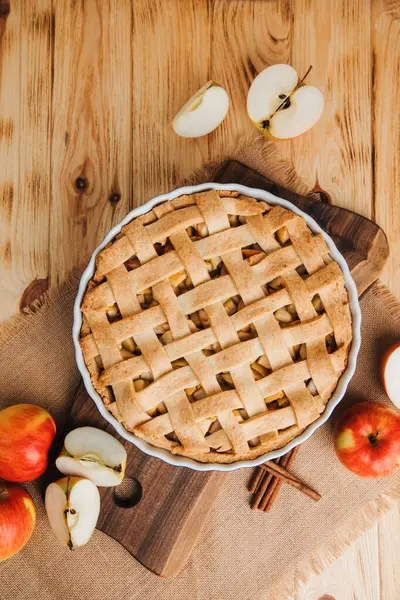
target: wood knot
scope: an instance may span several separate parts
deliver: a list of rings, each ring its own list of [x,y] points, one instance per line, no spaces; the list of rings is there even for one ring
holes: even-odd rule
[[[27,308],[34,312],[39,308],[39,302],[43,294],[47,291],[49,287],[49,283],[48,278],[44,279],[36,279],[31,282],[27,287],[22,294],[20,301],[19,306],[20,311],[23,312]]]
[[[0,0],[0,18],[6,18],[9,16],[11,9],[10,0]]]
[[[110,195],[109,200],[112,204],[116,204],[121,201],[121,197],[120,193],[117,192]]]
[[[80,191],[84,191],[88,186],[88,182],[86,178],[84,177],[78,177],[75,181],[75,185],[77,190]]]

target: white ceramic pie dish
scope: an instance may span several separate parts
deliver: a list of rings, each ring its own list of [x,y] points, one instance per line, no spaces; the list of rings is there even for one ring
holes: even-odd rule
[[[113,426],[120,436],[132,443],[145,453],[175,466],[186,467],[201,471],[232,471],[240,468],[257,466],[268,460],[282,456],[294,447],[306,441],[320,426],[326,422],[344,395],[355,370],[361,339],[360,327],[361,323],[361,314],[356,286],[353,280],[346,262],[331,239],[312,218],[289,202],[263,190],[236,184],[205,183],[200,185],[183,187],[166,194],[159,195],[143,205],[131,211],[121,222],[111,229],[102,242],[93,253],[87,267],[82,275],[74,307],[73,339],[77,364],[88,393],[95,403],[102,416]],[[302,434],[289,442],[286,446],[249,460],[243,460],[227,464],[203,463],[181,455],[175,455],[166,450],[151,445],[127,431],[109,412],[92,384],[89,372],[85,364],[79,342],[82,319],[80,307],[89,281],[94,276],[96,255],[122,230],[120,229],[134,218],[151,210],[156,205],[185,194],[190,194],[211,189],[237,190],[242,194],[267,202],[271,205],[280,205],[303,217],[313,232],[322,234],[330,250],[330,254],[342,269],[349,298],[349,305],[352,317],[352,331],[353,337],[348,359],[348,364],[326,406],[325,410],[318,419],[309,425]]]

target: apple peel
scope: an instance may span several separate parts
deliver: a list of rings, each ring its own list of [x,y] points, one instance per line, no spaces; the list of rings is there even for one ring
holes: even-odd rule
[[[10,558],[19,552],[27,543],[31,537],[35,527],[36,519],[36,511],[34,502],[28,491],[22,487],[13,483],[4,482],[0,482],[0,563]]]
[[[371,401],[365,401],[354,404],[342,414],[335,427],[334,439],[336,455],[344,466],[358,476],[368,478],[378,478],[388,476],[399,470],[400,466],[400,415],[393,409],[385,405]]]

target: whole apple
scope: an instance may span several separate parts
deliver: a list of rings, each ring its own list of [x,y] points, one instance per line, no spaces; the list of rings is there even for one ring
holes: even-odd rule
[[[400,468],[400,415],[386,406],[375,402],[366,401],[355,404],[345,412],[337,424],[335,431],[335,447],[337,456],[345,467],[359,476],[373,478],[388,476]]]
[[[45,472],[48,462],[48,452],[56,432],[56,425],[50,413],[39,406],[28,404],[17,404],[0,411],[0,478],[14,482],[25,482],[34,480]]]
[[[32,498],[28,492],[21,486],[4,482],[0,482],[0,561],[6,560],[14,555],[22,549],[31,537],[35,526],[36,518],[36,509]]]

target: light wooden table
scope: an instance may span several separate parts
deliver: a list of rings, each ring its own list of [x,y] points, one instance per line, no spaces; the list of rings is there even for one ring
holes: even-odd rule
[[[325,91],[326,113],[312,132],[293,142],[281,144],[282,155],[294,165],[311,189],[322,188],[337,203],[378,221],[389,236],[392,253],[383,279],[400,298],[400,160],[400,2],[395,0],[95,0],[0,0],[0,316],[3,321],[48,288],[59,288],[74,267],[82,264],[110,227],[121,219],[133,206],[174,187],[179,180],[208,160],[220,160],[240,135],[252,131],[244,110],[247,90],[256,73],[271,63],[290,62],[302,75],[311,63],[314,67],[308,81]],[[400,518],[394,510],[347,551],[343,558],[297,592],[297,599],[315,599],[328,593],[337,600],[397,600],[400,596],[400,581],[396,569],[400,548]],[[190,94],[211,77],[226,87],[232,100],[228,117],[216,132],[198,142],[178,139],[167,124]]]

